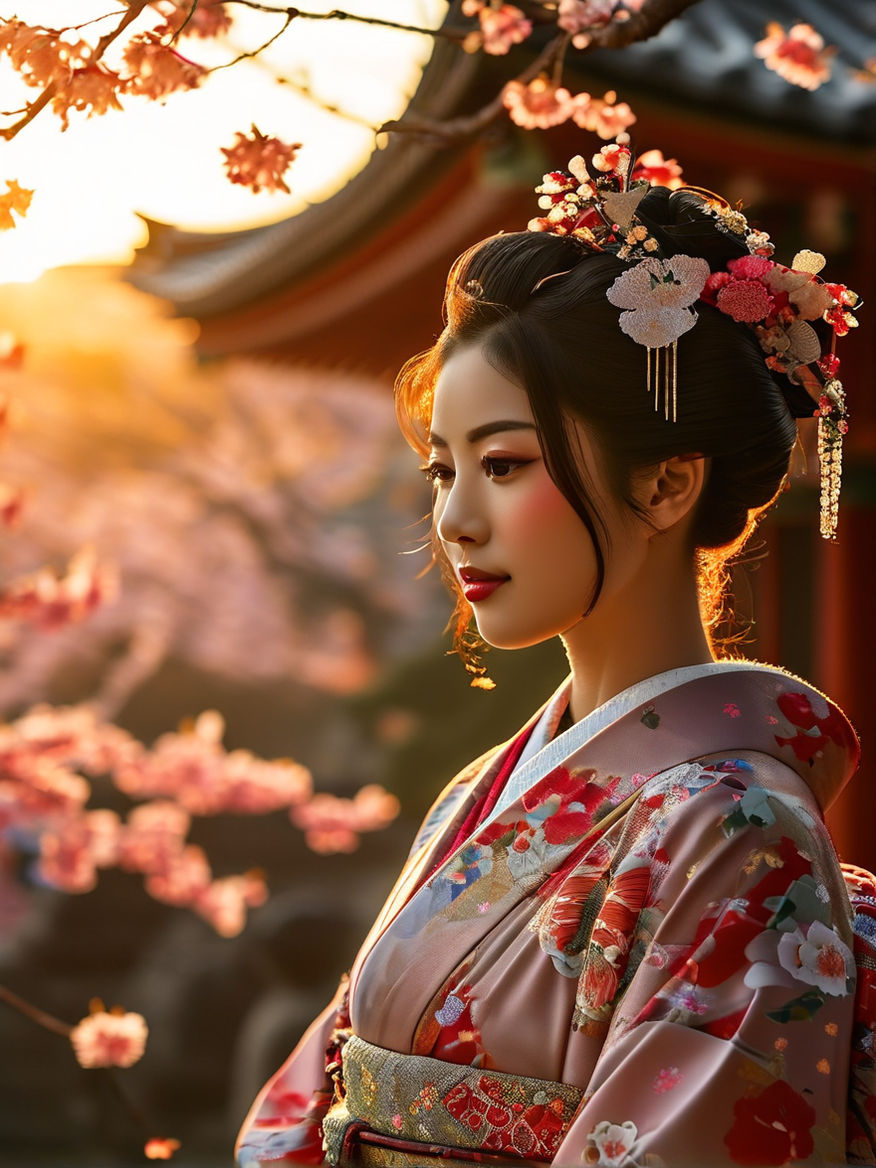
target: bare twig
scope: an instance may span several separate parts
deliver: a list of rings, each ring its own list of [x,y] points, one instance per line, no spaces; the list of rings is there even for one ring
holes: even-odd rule
[[[227,4],[242,4],[244,8],[251,8],[258,12],[272,12],[278,16],[288,16],[289,20],[350,20],[357,24],[370,24],[378,28],[394,28],[402,32],[416,32],[422,36],[441,37],[453,41],[463,41],[471,29],[466,30],[447,28],[425,28],[416,24],[406,24],[397,20],[386,20],[378,16],[362,16],[355,12],[344,12],[339,8],[334,8],[329,12],[304,12],[299,8],[276,8],[271,4],[262,4],[257,0],[223,0]]]
[[[73,1027],[34,1006],[4,986],[0,983],[0,999],[40,1026],[64,1037],[69,1038]]]

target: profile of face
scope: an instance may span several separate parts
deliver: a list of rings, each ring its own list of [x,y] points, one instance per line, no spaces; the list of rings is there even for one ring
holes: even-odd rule
[[[569,634],[583,622],[619,619],[626,604],[635,603],[635,589],[645,561],[651,529],[609,490],[597,451],[583,426],[576,424],[587,477],[592,486],[591,503],[604,521],[609,551],[604,584],[593,612],[584,617],[591,605],[597,578],[597,560],[591,536],[579,515],[548,474],[527,393],[495,369],[475,344],[458,348],[445,363],[435,384],[427,475],[434,487],[433,521],[440,544],[457,581],[474,612],[479,633],[485,642],[497,648],[517,648],[536,644],[557,635]]]

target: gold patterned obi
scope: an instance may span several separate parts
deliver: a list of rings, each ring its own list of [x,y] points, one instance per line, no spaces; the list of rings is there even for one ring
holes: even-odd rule
[[[327,1161],[342,1168],[410,1168],[417,1165],[454,1165],[543,1163],[552,1161],[581,1101],[582,1091],[574,1086],[387,1050],[373,1045],[354,1035],[343,1045],[343,1074],[337,1078],[336,1100],[322,1123]]]

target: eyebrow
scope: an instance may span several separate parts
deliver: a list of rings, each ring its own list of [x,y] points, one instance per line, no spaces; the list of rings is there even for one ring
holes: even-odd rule
[[[468,443],[473,444],[496,433],[521,430],[536,430],[535,423],[516,420],[498,420],[498,421],[486,423],[471,430],[465,435]],[[447,447],[447,441],[432,430],[429,436],[430,445],[438,447]]]

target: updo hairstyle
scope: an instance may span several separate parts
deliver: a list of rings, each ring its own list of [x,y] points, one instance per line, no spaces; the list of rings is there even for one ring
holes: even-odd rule
[[[492,236],[471,248],[455,262],[448,278],[444,303],[445,328],[434,346],[405,364],[396,384],[396,405],[401,428],[411,447],[425,455],[436,379],[447,359],[462,346],[477,345],[493,368],[527,392],[549,474],[591,533],[597,561],[597,578],[588,613],[602,590],[609,544],[606,528],[592,500],[586,469],[577,455],[570,417],[583,423],[600,449],[610,488],[634,511],[633,486],[637,472],[677,455],[696,454],[708,458],[706,483],[697,505],[692,532],[706,624],[711,627],[727,616],[722,604],[728,559],[739,552],[759,519],[783,487],[796,434],[795,417],[812,414],[812,400],[766,367],[758,341],[749,329],[704,303],[697,303],[698,323],[677,341],[678,421],[666,421],[647,391],[647,350],[620,331],[619,312],[605,296],[614,279],[630,267],[611,253],[587,249],[571,236],[530,231]],[[748,254],[743,241],[721,231],[695,192],[654,187],[639,204],[637,217],[659,241],[661,255],[686,254],[705,257],[713,271],[722,269],[731,258]],[[465,659],[472,613],[450,572],[444,577],[456,593],[456,645]]]

